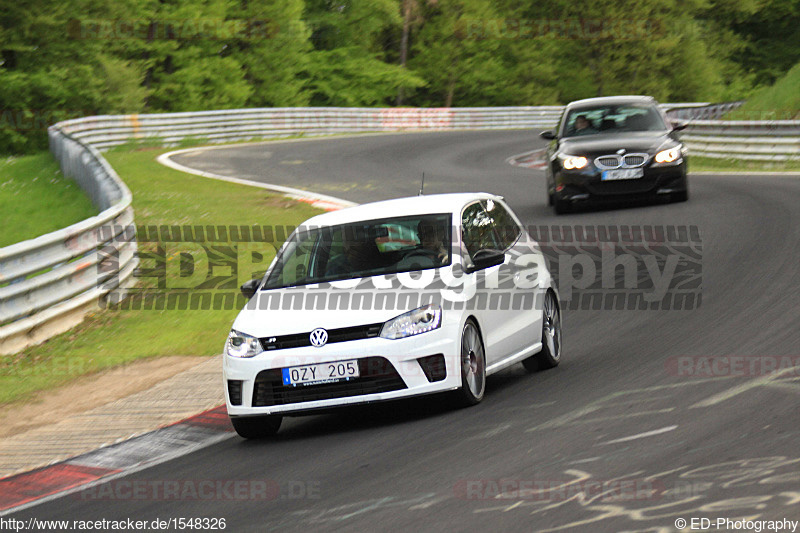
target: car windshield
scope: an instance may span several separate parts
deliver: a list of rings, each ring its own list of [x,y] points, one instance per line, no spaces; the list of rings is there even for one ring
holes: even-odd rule
[[[600,134],[610,134],[624,132],[649,131],[661,131],[667,129],[661,115],[653,105],[647,104],[622,104],[580,108],[571,110],[565,118],[562,136],[567,137]]]
[[[283,248],[263,287],[269,289],[348,279],[441,267],[451,263],[451,214],[433,214],[380,219],[327,227],[298,229]]]

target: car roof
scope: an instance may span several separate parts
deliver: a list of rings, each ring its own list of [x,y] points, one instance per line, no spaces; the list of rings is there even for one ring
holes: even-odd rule
[[[657,104],[656,100],[651,96],[631,95],[622,95],[618,96],[598,97],[584,99],[571,102],[567,105],[567,109],[588,107],[602,105],[630,103],[646,103]]]
[[[409,216],[425,214],[460,213],[462,208],[467,204],[473,201],[483,199],[501,199],[501,197],[487,193],[448,193],[400,198],[363,204],[315,216],[303,223],[303,226],[329,226],[390,217]]]

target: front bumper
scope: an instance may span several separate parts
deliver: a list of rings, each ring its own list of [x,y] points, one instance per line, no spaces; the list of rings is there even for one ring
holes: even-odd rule
[[[461,386],[459,348],[460,331],[457,326],[443,326],[437,330],[398,340],[375,338],[330,344],[319,348],[307,347],[264,352],[252,358],[236,358],[224,355],[223,374],[227,408],[229,416],[251,416],[275,414],[300,414],[350,405],[398,399],[456,389]],[[301,386],[284,385],[280,379],[281,369],[300,365],[355,360],[359,361],[360,377],[347,381]],[[441,355],[444,363],[444,377],[431,373],[425,358]]]
[[[601,171],[593,166],[580,170],[566,170],[562,169],[554,173],[555,193],[558,199],[575,203],[589,200],[604,201],[614,201],[637,198],[651,198],[687,190],[687,165],[685,159],[678,164],[663,166],[655,166],[651,164],[645,167],[642,178],[607,181],[601,180]]]

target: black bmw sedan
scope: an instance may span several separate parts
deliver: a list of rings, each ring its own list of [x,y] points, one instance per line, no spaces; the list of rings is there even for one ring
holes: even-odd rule
[[[686,126],[671,123],[652,96],[614,96],[586,99],[572,102],[564,110],[557,131],[543,131],[540,136],[551,141],[548,150],[547,181],[548,203],[555,208],[556,213],[565,213],[577,204],[647,198],[665,197],[675,201],[686,201],[688,197],[687,168],[687,149],[676,136],[676,132]]]

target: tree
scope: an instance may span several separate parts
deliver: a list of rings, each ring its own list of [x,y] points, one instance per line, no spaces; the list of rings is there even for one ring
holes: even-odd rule
[[[309,53],[307,72],[307,85],[313,94],[311,104],[327,106],[336,105],[361,106],[389,105],[399,90],[412,89],[423,85],[423,80],[415,74],[392,62],[392,55],[385,43],[385,36],[398,28],[400,19],[395,2],[388,0],[375,0],[371,2],[335,2],[324,0],[317,0],[308,2],[305,15],[312,30],[311,39],[315,49]]]

